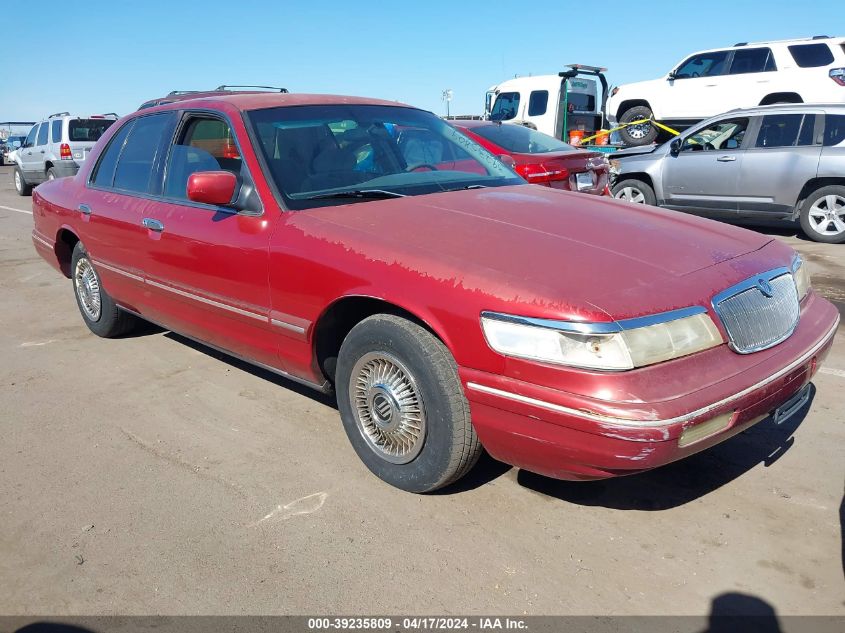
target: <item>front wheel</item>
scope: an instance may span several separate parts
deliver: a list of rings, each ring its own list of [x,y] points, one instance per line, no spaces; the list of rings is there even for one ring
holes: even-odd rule
[[[74,247],[71,263],[71,274],[77,303],[81,314],[86,325],[94,334],[106,338],[116,337],[129,331],[136,325],[137,319],[132,315],[120,309],[106,292],[88,254],[80,241]]]
[[[652,205],[656,205],[656,196],[652,187],[646,183],[642,181],[634,179],[627,179],[615,184],[611,191],[614,198],[634,203]]]
[[[336,388],[340,413],[347,436],[359,457],[374,474],[389,484],[407,491],[419,493],[432,491],[454,482],[468,472],[480,457],[481,447],[471,422],[468,403],[463,393],[455,361],[443,343],[420,325],[395,315],[379,314],[363,320],[352,329],[342,344],[338,358]]]
[[[19,166],[15,166],[13,177],[16,192],[20,196],[27,196],[31,194],[32,186],[27,183],[22,171]]]
[[[834,185],[820,188],[807,197],[802,206],[800,214],[800,222],[803,232],[813,241],[828,243],[845,243],[845,186]]]

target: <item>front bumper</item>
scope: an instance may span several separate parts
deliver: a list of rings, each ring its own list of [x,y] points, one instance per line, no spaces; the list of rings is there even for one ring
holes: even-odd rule
[[[690,372],[688,393],[680,398],[644,403],[605,403],[604,411],[589,410],[581,396],[467,368],[459,369],[470,405],[473,423],[484,447],[495,458],[520,468],[559,479],[600,479],[647,470],[675,461],[721,442],[765,418],[808,384],[831,347],[839,322],[838,312],[832,304],[818,297],[811,297],[792,336],[777,346],[777,353],[744,372],[713,384],[702,385],[695,371]],[[691,442],[689,438],[708,428],[703,426],[717,418],[724,421],[715,431]],[[677,381],[677,365],[666,364],[667,371],[674,372],[673,380]]]

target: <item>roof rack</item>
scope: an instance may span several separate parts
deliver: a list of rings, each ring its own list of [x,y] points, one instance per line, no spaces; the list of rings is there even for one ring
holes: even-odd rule
[[[174,90],[170,92],[169,92],[167,96],[176,96],[181,95],[194,94],[202,91],[194,90]]]
[[[748,42],[740,42],[733,45],[734,47],[738,47],[747,46],[748,44]]]
[[[47,117],[48,119],[56,117],[67,116],[71,115],[70,114],[70,113],[66,111],[62,112],[56,113],[50,115]]]
[[[271,86],[259,85],[220,85],[214,90],[219,91],[227,91],[233,89],[260,89],[274,92],[285,93],[290,92],[285,88]]]
[[[812,37],[813,40],[830,39],[831,39],[831,37],[827,35],[816,35]]]

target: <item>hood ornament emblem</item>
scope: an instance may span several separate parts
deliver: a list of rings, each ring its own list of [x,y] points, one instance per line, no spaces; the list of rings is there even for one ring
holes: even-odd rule
[[[773,296],[773,290],[771,284],[766,280],[762,278],[758,278],[756,286],[765,297],[770,298]]]

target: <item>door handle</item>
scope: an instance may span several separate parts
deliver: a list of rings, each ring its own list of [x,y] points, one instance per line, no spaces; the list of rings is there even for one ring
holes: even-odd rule
[[[723,162],[732,162],[736,160],[736,156],[719,156],[716,161]]]
[[[92,211],[90,207],[86,204],[80,204],[78,207],[78,211],[85,215],[91,215]]]
[[[46,152],[43,150],[41,150],[40,153],[43,154]]]
[[[146,228],[153,231],[158,232],[162,232],[164,229],[164,225],[159,221],[155,219],[149,218],[144,218],[142,221],[142,225]]]

